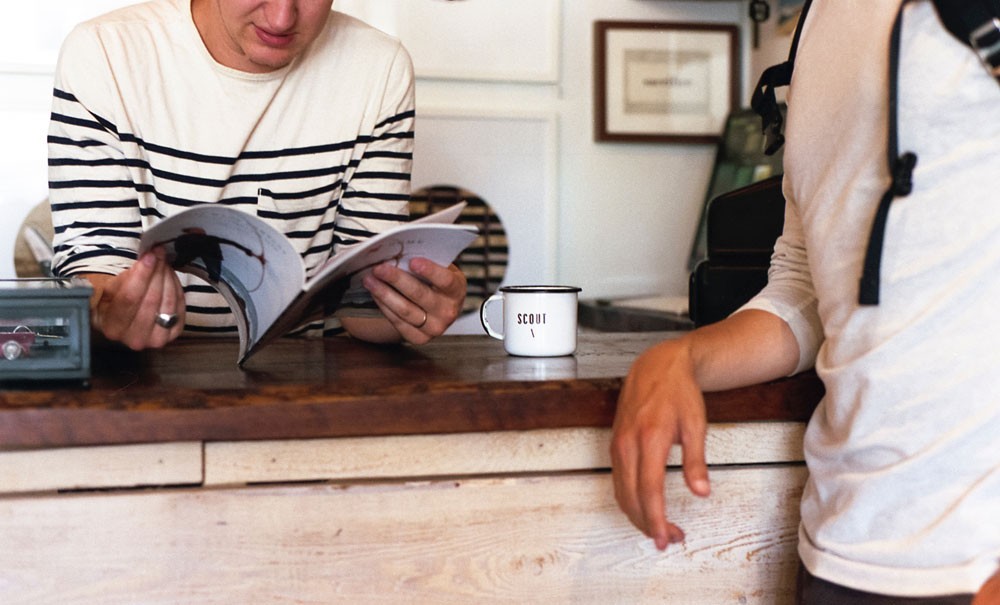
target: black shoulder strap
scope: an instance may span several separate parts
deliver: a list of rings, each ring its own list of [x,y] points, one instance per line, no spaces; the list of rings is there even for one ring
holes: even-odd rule
[[[900,155],[898,151],[898,118],[897,114],[898,100],[898,76],[899,54],[903,12],[906,4],[912,0],[902,0],[893,25],[890,41],[889,60],[888,97],[887,163],[891,181],[876,210],[867,244],[859,290],[859,305],[877,305],[879,301],[881,259],[886,226],[890,206],[896,197],[905,197],[912,191],[912,173],[917,161],[916,153],[907,152]]]
[[[1000,82],[1000,0],[933,0],[940,19],[948,31],[975,52],[987,70]],[[772,155],[782,146],[784,139],[782,132],[783,120],[774,92],[776,88],[787,86],[790,82],[802,29],[812,0],[806,0],[802,8],[793,37],[788,58],[785,62],[769,67],[761,74],[751,99],[751,108],[762,117],[762,129],[765,135],[765,153]]]
[[[912,190],[912,174],[917,161],[917,155],[909,151],[899,155],[897,144],[898,140],[898,90],[897,81],[903,8],[911,0],[903,0],[893,26],[890,45],[889,104],[887,153],[888,167],[892,181],[879,203],[874,217],[864,260],[863,270],[859,286],[859,305],[877,305],[879,301],[880,267],[886,225],[890,206],[895,197],[906,197]],[[1000,82],[1000,4],[1000,0],[934,0],[934,5],[943,24],[957,39],[970,47],[979,57],[987,71]]]
[[[783,120],[779,104],[776,99],[775,89],[790,84],[796,53],[804,23],[812,0],[806,0],[801,10],[792,40],[788,58],[785,62],[767,68],[761,75],[753,92],[751,100],[751,108],[762,118],[762,129],[765,136],[764,151],[767,155],[772,155],[777,152],[784,143],[783,129]]]
[[[944,27],[959,40],[973,49],[989,72],[1000,81],[1000,0],[934,0],[935,7]]]
[[[912,173],[918,157],[910,151],[899,155],[897,139],[897,78],[902,17],[903,9],[910,0],[903,0],[894,23],[891,38],[889,64],[889,119],[887,141],[887,162],[892,181],[881,199],[875,214],[865,255],[859,290],[859,305],[875,305],[879,304],[880,264],[889,208],[894,198],[908,195],[912,189]],[[989,73],[1000,82],[1000,0],[934,0],[935,7],[942,22],[952,34],[976,53]],[[751,99],[751,107],[761,116],[765,142],[765,154],[773,154],[782,146],[784,139],[782,132],[783,121],[773,89],[790,84],[800,34],[812,0],[806,0],[795,31],[788,60],[769,68],[763,72]]]

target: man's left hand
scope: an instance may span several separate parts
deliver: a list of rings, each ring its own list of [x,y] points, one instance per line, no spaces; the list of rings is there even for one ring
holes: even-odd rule
[[[467,281],[460,269],[454,265],[445,267],[423,258],[416,258],[409,263],[412,274],[387,263],[376,266],[364,280],[364,285],[371,293],[381,312],[403,339],[413,344],[423,344],[444,332],[461,313],[466,295]]]

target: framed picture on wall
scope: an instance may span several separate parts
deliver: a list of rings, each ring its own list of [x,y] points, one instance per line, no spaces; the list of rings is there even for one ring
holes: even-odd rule
[[[735,25],[694,23],[623,21],[596,21],[594,25],[594,81],[595,137],[597,141],[712,143],[719,140],[727,117],[734,107],[738,92],[738,30]]]

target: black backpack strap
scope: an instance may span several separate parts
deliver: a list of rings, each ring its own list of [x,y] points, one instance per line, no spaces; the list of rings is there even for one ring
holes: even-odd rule
[[[762,118],[762,130],[765,136],[764,151],[767,155],[772,155],[778,151],[784,142],[784,137],[782,132],[783,120],[780,107],[776,99],[775,89],[790,84],[796,54],[804,22],[812,0],[806,0],[801,10],[792,41],[788,58],[785,62],[769,67],[762,73],[754,90],[751,100],[751,108]]]
[[[912,172],[917,160],[916,155],[909,152],[899,156],[897,138],[897,77],[899,57],[899,42],[903,9],[909,0],[903,0],[894,23],[890,45],[889,70],[889,122],[887,148],[887,160],[892,182],[879,203],[873,222],[866,251],[860,285],[859,302],[864,305],[877,305],[879,300],[880,267],[885,231],[890,206],[895,197],[908,195],[912,188]],[[788,60],[765,70],[755,88],[751,102],[752,109],[761,116],[763,131],[765,135],[765,153],[772,154],[778,150],[785,141],[782,132],[783,120],[774,92],[775,88],[790,84],[798,44],[811,0],[806,0],[794,34]]]
[[[944,26],[960,41],[973,49],[989,73],[1000,82],[1000,0],[934,0],[935,8]]]
[[[865,255],[859,291],[859,303],[863,305],[877,305],[879,301],[881,259],[889,209],[894,198],[907,196],[912,191],[912,174],[918,157],[910,151],[899,155],[897,130],[898,78],[899,50],[903,10],[910,0],[903,0],[894,22],[890,43],[887,160],[891,181],[876,210]],[[962,42],[974,50],[990,74],[1000,82],[1000,0],[933,0],[939,16],[946,28]],[[785,142],[782,132],[783,120],[773,89],[790,84],[798,44],[811,0],[805,0],[793,38],[788,60],[764,70],[752,95],[751,108],[762,117],[762,125],[765,136],[765,154],[774,154]]]
[[[877,305],[879,301],[880,269],[885,230],[890,206],[896,197],[905,197],[912,191],[912,173],[917,161],[917,156],[910,151],[900,155],[898,151],[898,76],[899,54],[903,12],[909,0],[903,0],[898,11],[893,27],[890,40],[888,85],[889,89],[888,109],[887,162],[892,181],[880,201],[875,214],[865,254],[859,292],[859,305]]]
[[[903,9],[910,0],[903,0],[893,26],[890,44],[887,161],[892,181],[879,203],[873,222],[865,255],[859,291],[859,303],[863,305],[877,305],[879,300],[880,266],[886,226],[890,206],[895,197],[906,197],[912,189],[912,173],[917,161],[917,155],[911,152],[899,154],[897,137],[898,73],[899,51]],[[933,0],[939,17],[947,29],[961,41],[976,51],[991,76],[1000,79],[1000,0]]]

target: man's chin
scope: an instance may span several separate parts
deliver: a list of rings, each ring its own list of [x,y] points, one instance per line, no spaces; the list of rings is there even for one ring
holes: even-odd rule
[[[280,51],[280,52],[269,51],[269,52],[256,53],[248,57],[249,61],[256,67],[255,71],[261,73],[265,73],[278,70],[283,68],[290,64],[298,54],[297,52]]]

